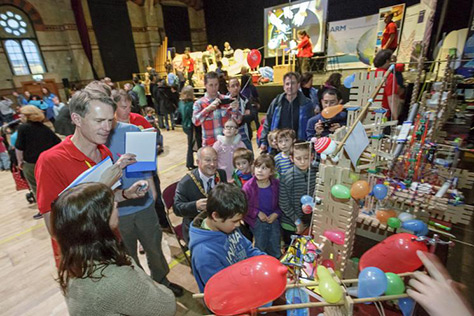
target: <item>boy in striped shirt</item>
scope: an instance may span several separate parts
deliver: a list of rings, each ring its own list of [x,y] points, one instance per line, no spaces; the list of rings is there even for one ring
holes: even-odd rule
[[[292,146],[295,142],[296,138],[296,134],[294,130],[286,128],[288,129],[283,129],[278,132],[277,137],[278,147],[280,151],[275,157],[275,165],[279,176],[282,176],[285,172],[291,168],[293,164],[290,158],[290,151]]]

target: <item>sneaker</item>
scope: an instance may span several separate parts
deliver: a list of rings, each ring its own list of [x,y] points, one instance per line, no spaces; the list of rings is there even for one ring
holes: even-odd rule
[[[184,295],[184,289],[180,285],[173,283],[170,282],[168,286],[167,287],[172,291],[175,296],[176,297],[180,297]]]
[[[39,211],[37,214],[33,215],[33,218],[36,220],[42,219],[43,217],[43,216]]]

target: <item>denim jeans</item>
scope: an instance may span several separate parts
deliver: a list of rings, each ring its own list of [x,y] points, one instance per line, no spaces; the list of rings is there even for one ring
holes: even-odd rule
[[[277,219],[271,224],[261,221],[258,217],[254,227],[251,229],[254,236],[255,243],[255,247],[268,254],[278,259],[281,257],[280,242],[280,223]]]

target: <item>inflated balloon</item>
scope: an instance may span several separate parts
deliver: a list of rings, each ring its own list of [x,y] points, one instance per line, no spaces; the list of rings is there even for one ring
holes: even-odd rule
[[[336,303],[341,300],[343,296],[343,292],[341,287],[333,278],[329,272],[326,267],[320,265],[317,269],[317,274],[319,281],[319,288],[321,295],[327,302],[332,303]]]
[[[360,181],[357,181],[352,184],[350,192],[352,197],[355,199],[361,199],[368,195],[370,192],[370,186],[368,182],[363,180],[358,180]]]
[[[347,293],[351,296],[354,297],[358,297],[358,287],[356,286],[352,287],[350,287],[346,289]]]
[[[247,61],[248,65],[252,68],[256,68],[260,63],[262,58],[261,54],[258,50],[254,49],[253,49],[248,53],[247,57]]]
[[[422,266],[422,262],[418,257],[416,253],[417,249],[427,253],[428,249],[425,243],[413,240],[417,238],[415,235],[407,233],[400,233],[390,236],[367,251],[361,256],[359,264],[359,269],[363,269],[367,267],[376,267],[386,272],[401,273],[408,272],[412,272]]]
[[[350,194],[350,190],[346,186],[339,184],[335,184],[337,185],[333,185],[331,189],[331,193],[333,196],[334,197],[340,199],[349,199],[351,195]]]
[[[386,185],[382,184],[378,184],[373,187],[373,195],[374,195],[376,199],[380,200],[384,199],[387,195],[388,191],[388,187]]]
[[[321,265],[327,268],[332,268],[334,270],[335,268],[335,264],[333,260],[329,259],[324,259],[326,260],[323,260],[321,264],[323,264]]]
[[[334,117],[342,111],[344,107],[342,104],[338,104],[340,105],[330,106],[327,107],[321,111],[321,116],[322,114],[323,118],[329,119]]]
[[[403,212],[398,215],[398,218],[403,222],[414,219],[414,216],[412,214],[405,212]]]
[[[302,206],[302,210],[304,214],[311,214],[313,210],[313,208],[314,204],[313,206],[309,204],[305,204]]]
[[[427,224],[420,220],[412,219],[414,220],[408,220],[403,222],[401,226],[402,228],[413,232],[418,236],[423,236],[427,234],[428,232],[428,228]]]
[[[374,267],[367,267],[360,272],[358,279],[358,295],[360,298],[369,297],[377,297],[383,294],[387,289],[387,278],[384,272],[378,268]]]
[[[349,177],[353,183],[359,180],[359,174],[352,172],[350,172]]]
[[[345,238],[345,234],[343,231],[335,230],[327,230],[325,231],[324,231],[323,235],[330,240],[330,241],[336,243],[334,244],[343,245],[344,243]]]
[[[389,227],[396,229],[400,227],[402,223],[400,219],[395,217],[392,217],[388,219],[387,223]]]
[[[403,294],[405,291],[405,285],[402,279],[399,275],[389,272],[387,274],[386,272],[387,284],[387,288],[385,292],[386,295],[394,295]]]
[[[313,199],[311,196],[307,195],[303,195],[300,200],[301,204],[309,204],[315,201]]]
[[[286,291],[285,296],[287,305],[288,304],[296,304],[309,303],[309,296],[308,292],[301,288],[291,288]],[[288,310],[287,312],[287,316],[309,316],[309,308],[305,308],[307,309],[296,309]]]
[[[287,268],[275,258],[267,255],[262,255],[249,258],[232,265],[220,271],[210,278],[204,289],[204,299],[207,307],[213,311],[216,315],[234,315],[248,312],[278,298],[285,290],[287,281],[286,280]],[[255,291],[255,289],[263,289],[267,289],[264,291]]]
[[[393,210],[378,210],[376,213],[376,217],[382,224],[386,225],[388,220],[389,219],[397,216],[397,213]]]
[[[355,74],[353,74],[348,76],[344,79],[343,84],[347,89],[351,89],[352,87],[352,85],[355,80]]]
[[[412,299],[408,297],[406,298],[402,298],[398,300],[399,307],[403,314],[403,316],[410,316],[414,313],[413,312],[415,305],[415,301]]]

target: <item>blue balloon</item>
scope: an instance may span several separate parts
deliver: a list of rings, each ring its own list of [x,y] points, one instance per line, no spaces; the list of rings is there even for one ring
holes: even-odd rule
[[[314,203],[314,201],[312,197],[308,195],[303,195],[300,200],[302,205]]]
[[[388,192],[388,188],[386,185],[382,184],[378,184],[374,186],[372,191],[376,199],[381,200],[385,198],[387,196]]]
[[[381,269],[374,267],[367,267],[360,272],[358,279],[358,294],[359,298],[370,297],[377,297],[381,295],[386,291],[387,287],[387,279],[385,273]]]
[[[420,236],[424,236],[429,233],[428,232],[428,228],[427,224],[420,220],[415,219],[411,220],[408,220],[402,223],[402,228],[410,231],[414,232],[415,235]]]
[[[414,300],[408,297],[406,298],[402,298],[398,300],[399,307],[403,314],[403,316],[411,316],[413,312],[415,304]]]
[[[355,80],[355,74],[351,74],[353,75],[350,75],[345,78],[343,83],[346,88],[351,89],[352,87],[352,85]]]

